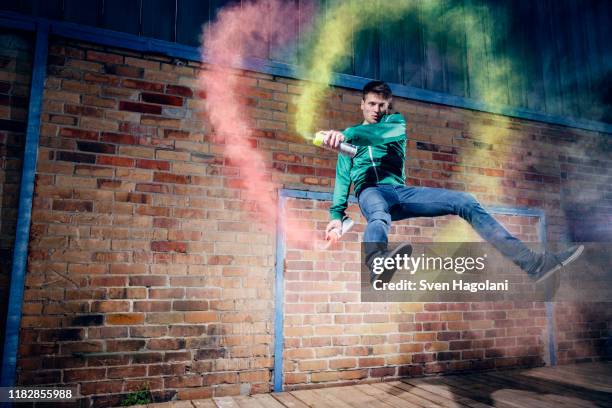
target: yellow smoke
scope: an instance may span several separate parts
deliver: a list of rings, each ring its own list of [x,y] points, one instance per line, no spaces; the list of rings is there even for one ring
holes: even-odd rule
[[[322,102],[326,99],[328,86],[334,72],[341,69],[341,62],[352,55],[351,40],[354,28],[361,30],[376,26],[382,22],[389,22],[402,17],[407,13],[415,9],[417,2],[396,0],[378,2],[349,0],[345,2],[341,2],[336,6],[324,12],[319,20],[320,27],[306,63],[305,84],[302,94],[298,96],[295,102],[297,107],[296,116],[296,132],[306,139],[312,139]],[[437,0],[428,3],[438,3]],[[402,40],[398,38],[398,44]]]
[[[322,13],[305,64],[306,70],[303,74],[305,81],[302,94],[297,97],[295,123],[297,133],[308,140],[312,139],[318,123],[322,117],[324,104],[333,73],[342,70],[341,62],[348,60],[352,53],[351,42],[353,31],[369,29],[383,23],[389,24],[404,17],[409,13],[419,13],[424,30],[433,35],[445,35],[449,45],[463,37],[466,43],[471,97],[484,104],[486,109],[493,109],[508,104],[508,90],[520,85],[520,70],[515,62],[497,52],[497,33],[503,33],[504,20],[498,18],[492,21],[490,11],[486,6],[468,6],[452,7],[448,1],[429,0],[421,1],[412,0],[369,2],[351,0],[342,2]],[[476,186],[474,193],[496,195],[502,192],[499,173],[483,170],[490,167],[499,171],[507,153],[497,148],[505,137],[515,137],[517,132],[510,134],[509,119],[501,115],[495,115],[493,125],[475,125],[470,123],[466,132],[470,135],[461,147],[460,165],[466,167],[466,172],[453,176],[456,181],[468,183],[468,190],[474,190],[470,186]],[[439,236],[445,239],[467,232],[455,223],[451,223]],[[484,144],[492,146],[492,150],[475,148]],[[492,22],[491,26],[485,26],[484,21]],[[495,59],[490,58],[491,53],[495,53]],[[398,47],[403,39],[398,38]]]

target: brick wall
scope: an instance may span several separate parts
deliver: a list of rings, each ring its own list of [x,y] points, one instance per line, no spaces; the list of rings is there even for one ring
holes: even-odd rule
[[[19,185],[21,178],[22,160],[24,147],[31,72],[31,59],[33,44],[29,36],[15,32],[0,31],[0,322],[4,325],[6,318],[8,294],[12,264],[12,257],[17,215]],[[0,360],[2,357],[5,331],[0,329]]]
[[[124,395],[147,384],[158,400],[269,392],[273,359],[273,305],[275,238],[270,220],[259,220],[256,209],[240,211],[245,196],[237,166],[221,155],[222,142],[199,113],[208,101],[195,87],[199,64],[176,65],[166,58],[53,39],[49,54],[22,325],[18,372],[20,384],[74,384],[95,407],[119,404]],[[452,304],[357,305],[351,292],[312,299],[312,303],[334,312],[288,310],[288,323],[323,328],[304,338],[288,330],[287,380],[298,386],[310,382],[323,383],[470,368],[542,363],[542,305]],[[566,165],[570,157],[607,163],[605,154],[575,147],[600,142],[602,135],[406,100],[397,100],[394,106],[408,117],[407,183],[472,191],[486,205],[527,206],[545,209],[548,220],[547,239],[555,242],[568,234],[568,223],[562,204],[583,181],[580,164]],[[249,72],[237,72],[243,85],[244,103],[250,110],[256,132],[252,142],[267,160],[273,180],[285,187],[331,192],[336,156],[299,141],[292,130],[293,96],[302,90],[298,81]],[[340,129],[359,121],[359,91],[334,89],[326,106],[326,125]],[[341,353],[332,358],[316,354],[328,344],[296,344],[321,336],[327,343],[340,335],[334,331],[351,324],[354,314],[367,327],[379,327],[367,344],[340,344]],[[337,265],[328,265],[324,255],[287,248],[288,274],[296,267],[289,262],[312,262],[311,280],[330,278]],[[449,220],[416,220],[396,226],[396,233],[427,237]],[[530,223],[502,216],[501,221],[513,232],[533,242],[537,234]],[[322,229],[326,220],[325,208],[314,208],[312,225]],[[349,273],[335,276],[337,286],[354,290]],[[593,181],[591,191],[609,191],[602,181]],[[503,134],[494,144],[482,134]],[[322,374],[313,378],[313,373],[334,371],[358,374]],[[398,325],[391,335],[384,332],[390,324]],[[463,332],[474,332],[475,338],[461,337]],[[299,356],[301,347],[314,354]],[[327,322],[336,312],[340,320]],[[361,355],[370,346],[373,354]]]
[[[557,357],[560,364],[595,361],[601,359],[609,359],[612,355],[612,330],[611,326],[612,318],[612,310],[609,302],[560,302],[555,304],[555,334],[557,341]]]
[[[360,244],[366,223],[357,205],[351,205],[349,213],[356,223],[353,232],[346,235],[337,250],[316,251],[315,246],[287,240],[285,284],[285,338],[284,369],[285,383],[288,390],[362,381],[390,380],[405,376],[522,366],[543,365],[548,358],[545,306],[540,302],[403,303],[360,302]],[[456,217],[440,217],[431,219],[422,218],[397,222],[390,228],[389,242],[444,242],[439,232],[450,229],[469,242],[481,241],[465,222]],[[287,216],[316,221],[318,229],[323,229],[327,221],[329,202],[298,199],[287,199]],[[535,242],[537,217],[497,215],[497,219],[524,242]]]

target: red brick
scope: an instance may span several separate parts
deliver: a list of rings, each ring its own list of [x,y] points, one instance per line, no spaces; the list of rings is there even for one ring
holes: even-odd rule
[[[169,139],[188,139],[190,135],[190,132],[186,131],[168,129],[164,129],[164,138]]]
[[[114,133],[110,133],[104,132],[101,137],[101,141],[112,143],[121,144],[132,144],[130,145],[138,144],[139,138],[128,134]]]
[[[143,92],[141,95],[142,101],[150,103],[159,104],[169,105],[174,106],[183,106],[183,98],[176,96],[161,94]]]
[[[99,179],[98,178],[97,183],[98,188],[103,188],[116,189],[121,187],[122,183],[120,180],[103,179]]]
[[[116,393],[120,393],[123,388],[123,380],[114,380],[112,381],[104,381],[84,382],[80,384],[81,395],[103,394]],[[104,404],[100,406],[112,406],[117,404],[110,403],[109,405]]]
[[[89,381],[96,380],[105,379],[106,368],[85,368],[87,369],[69,370],[64,370],[64,379],[66,382]]]
[[[100,118],[103,117],[103,110],[87,106],[81,106],[66,104],[64,107],[64,112],[69,114],[81,116],[88,116]]]
[[[123,63],[123,56],[115,54],[105,53],[89,50],[86,53],[86,58],[89,60],[102,62],[119,64]]]
[[[181,127],[181,120],[179,119],[158,116],[142,115],[140,122],[143,125],[160,127],[180,129]]]
[[[179,300],[173,302],[173,310],[178,311],[203,311],[209,309],[209,305],[207,300],[198,301],[194,300]]]
[[[122,110],[142,113],[157,114],[161,114],[161,107],[157,105],[135,102],[124,101],[120,101],[119,105],[119,109]]]
[[[92,142],[78,141],[77,146],[78,150],[96,153],[114,154],[116,152],[116,148],[114,145],[110,144]]]
[[[120,313],[118,314],[110,314],[106,316],[106,324],[111,325],[123,325],[144,324],[144,313]]]
[[[191,97],[193,96],[193,92],[190,88],[183,86],[171,85],[167,85],[166,89],[166,93],[174,95],[177,95],[187,97]]]
[[[107,74],[137,78],[142,78],[144,73],[144,68],[122,65],[107,65],[105,70]]]
[[[157,128],[153,127],[146,126],[142,126],[137,124],[130,123],[124,122],[126,123],[120,123],[119,128],[120,132],[131,134],[135,136],[147,136],[156,137],[158,133],[157,132]]]
[[[184,184],[190,184],[190,176],[168,173],[154,172],[154,181],[157,182],[167,183]]]
[[[298,165],[288,165],[287,168],[287,172],[290,173],[306,175],[314,175],[315,171],[314,167],[310,167]]]
[[[110,367],[108,369],[107,377],[110,379],[119,378],[142,377],[146,375],[147,370],[147,366],[143,365],[134,365],[136,366]]]
[[[144,286],[148,287],[155,286],[167,286],[167,276],[145,275],[140,276],[129,276],[129,286]]]
[[[129,312],[130,308],[130,305],[128,301],[94,301],[91,306],[91,312]]]
[[[158,241],[151,241],[151,250],[157,252],[175,252],[186,253],[187,249],[187,244],[184,242],[159,241]]]
[[[107,165],[125,167],[134,167],[135,163],[134,159],[124,157],[102,156],[97,156],[97,164],[103,165]]]
[[[106,345],[106,351],[110,352],[131,351],[138,351],[144,349],[146,342],[144,339],[131,339],[127,340],[107,340]],[[131,316],[130,319],[135,320],[135,316]]]
[[[155,193],[167,193],[168,191],[168,186],[159,184],[147,183],[138,183],[136,186],[136,191]]]
[[[144,90],[151,91],[163,92],[164,86],[163,84],[131,79],[126,79],[122,81],[122,85],[127,88],[140,89]]]
[[[176,219],[172,218],[154,218],[153,225],[157,228],[175,228],[179,227],[180,222]]]
[[[185,339],[169,338],[160,338],[156,339],[150,339],[146,347],[150,350],[179,350],[185,348]]]
[[[134,311],[139,312],[165,312],[170,311],[172,307],[171,302],[167,301],[134,301]]]
[[[136,162],[136,167],[141,168],[159,170],[169,170],[170,168],[170,162],[166,161],[153,160],[143,159],[138,159]]]
[[[97,140],[99,136],[98,132],[72,128],[60,128],[59,135],[63,137],[91,140]]]
[[[54,211],[82,212],[93,212],[93,204],[91,201],[63,200],[54,200],[52,207]]]

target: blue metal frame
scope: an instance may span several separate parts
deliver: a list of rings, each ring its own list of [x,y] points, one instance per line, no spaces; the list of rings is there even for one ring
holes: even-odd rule
[[[169,57],[210,63],[206,56],[202,54],[199,48],[151,38],[104,29],[85,26],[73,23],[55,21],[9,12],[0,12],[0,27],[28,29],[33,30],[38,22],[45,22],[49,24],[51,34],[113,47],[123,48],[135,51],[161,54]],[[527,109],[501,105],[493,106],[476,100],[399,84],[390,84],[394,94],[399,97],[426,102],[492,113],[529,120],[542,122],[606,133],[612,133],[612,124],[585,119],[577,119],[551,115]],[[236,68],[256,71],[273,75],[297,79],[309,79],[303,77],[295,65],[255,58],[249,58]],[[352,75],[335,73],[332,77],[330,85],[360,90],[371,79]]]
[[[284,336],[284,267],[285,243],[285,233],[282,218],[287,198],[293,198],[331,201],[333,196],[331,193],[292,189],[279,189],[277,227],[275,275],[275,287],[274,358],[273,391],[278,392],[283,391],[283,358]],[[539,218],[538,235],[541,243],[545,246],[546,242],[546,215],[544,210],[521,207],[512,208],[512,207],[491,206],[486,208],[490,213],[497,214],[520,216],[534,216]],[[547,327],[549,340],[549,351],[551,365],[556,366],[555,339],[552,321],[554,309],[554,302],[546,302]],[[358,203],[355,195],[349,195],[349,203]]]
[[[31,84],[27,128],[18,209],[18,214],[11,277],[2,367],[0,386],[13,386],[15,382],[16,365],[24,287],[27,260],[35,175],[38,151],[41,113],[48,49],[48,42],[49,26],[44,22],[40,22],[36,28],[36,37]]]
[[[281,194],[278,201],[278,207],[276,235],[275,288],[275,293],[274,297],[275,301],[274,326],[274,368],[273,389],[276,393],[282,391],[283,379],[283,358],[284,336],[284,310],[283,306],[284,294],[284,259],[285,247],[284,224],[281,220],[284,209],[285,200]]]

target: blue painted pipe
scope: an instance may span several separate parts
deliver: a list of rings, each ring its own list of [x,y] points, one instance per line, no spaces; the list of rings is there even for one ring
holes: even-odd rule
[[[42,21],[37,27],[30,94],[28,117],[18,209],[18,213],[9,294],[8,308],[0,385],[6,387],[15,385],[16,364],[18,347],[27,258],[35,176],[38,152],[42,102],[48,50],[48,40],[49,26]]]

